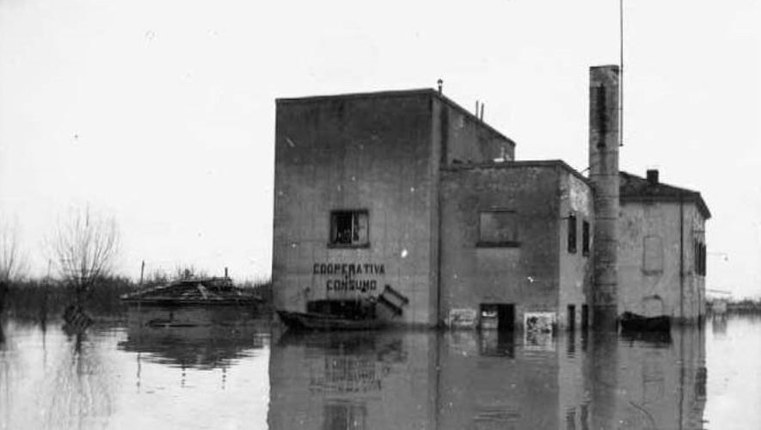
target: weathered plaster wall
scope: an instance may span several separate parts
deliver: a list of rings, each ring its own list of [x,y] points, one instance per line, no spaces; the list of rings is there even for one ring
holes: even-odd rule
[[[411,299],[404,311],[401,322],[416,324],[436,324],[436,315],[431,294],[435,293],[431,279],[432,246],[437,243],[432,215],[436,184],[433,176],[431,92],[406,92],[369,95],[280,100],[277,107],[274,234],[273,255],[273,284],[276,308],[304,312],[308,300],[349,298],[379,294],[387,284]],[[369,248],[336,248],[328,246],[330,230],[330,211],[342,209],[367,209],[369,214]],[[375,281],[375,289],[364,291],[330,291],[327,283],[348,278]],[[341,273],[324,273],[323,266],[331,267]],[[358,265],[363,273],[348,273]]]
[[[441,315],[445,318],[454,310],[470,309],[478,310],[481,303],[512,303],[516,305],[516,324],[521,325],[525,311],[556,311],[558,302],[559,247],[558,220],[559,207],[558,190],[558,169],[553,163],[540,162],[536,163],[510,163],[506,165],[486,167],[452,168],[442,172],[441,289]],[[479,214],[482,210],[505,209],[516,211],[519,245],[514,247],[479,247]]]
[[[680,286],[680,204],[676,202],[645,203],[641,202],[622,202],[619,229],[620,233],[619,254],[619,312],[628,311],[646,315],[668,315],[674,318],[695,319],[705,314],[705,277],[696,273],[694,240],[704,240],[705,221],[693,203],[683,203],[683,220],[682,254],[684,278]],[[661,271],[651,267],[645,267],[647,258],[657,266],[660,260]],[[657,242],[661,243],[662,254],[657,251]],[[650,251],[646,252],[646,241],[650,241]]]
[[[695,204],[685,204],[683,209],[685,220],[683,225],[684,231],[684,309],[685,318],[692,320],[700,316],[701,318],[706,315],[705,302],[705,276],[698,273],[695,242],[699,242],[705,244],[705,221]]]
[[[436,115],[434,116],[441,141],[442,165],[492,162],[498,159],[503,159],[507,161],[515,160],[515,144],[479,119],[447,99],[441,98],[436,98]]]
[[[579,329],[582,325],[582,305],[591,304],[591,296],[593,265],[593,258],[594,204],[591,186],[586,181],[567,171],[563,171],[560,177],[560,201],[558,217],[561,221],[559,225],[559,244],[560,274],[559,278],[560,288],[558,315],[559,327],[566,327],[568,322],[568,305],[575,305],[575,326]],[[576,253],[569,253],[568,248],[568,218],[570,214],[575,214],[577,220],[576,233]],[[583,221],[589,222],[590,249],[588,253],[583,253]]]

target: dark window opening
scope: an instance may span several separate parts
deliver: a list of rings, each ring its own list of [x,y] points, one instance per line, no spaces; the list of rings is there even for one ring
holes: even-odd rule
[[[368,212],[365,210],[355,210],[353,211],[332,211],[331,216],[330,245],[336,246],[355,247],[362,247],[369,246],[368,223]]]
[[[568,218],[568,253],[577,253],[577,219],[574,214],[570,214]]]
[[[588,256],[590,252],[590,225],[588,221],[583,221],[582,226],[582,252],[583,256]]]
[[[581,326],[582,330],[586,331],[589,327],[589,308],[587,304],[583,304],[581,308]]]
[[[703,243],[695,241],[694,252],[695,270],[698,275],[705,276],[706,274],[706,245]]]
[[[511,331],[514,329],[515,311],[515,304],[499,304],[481,304],[480,309],[481,313],[480,318],[480,324],[481,328],[488,328],[506,331]]]
[[[705,244],[701,244],[701,273],[704,277],[707,273],[707,248]]]
[[[575,305],[568,305],[567,309],[568,315],[567,314],[568,320],[568,330],[571,331],[575,330],[576,315],[575,312]]]
[[[367,408],[364,404],[340,403],[328,403],[324,405],[323,414],[323,429],[345,430],[354,429],[363,429],[367,428]],[[361,372],[368,370],[363,368],[357,369],[351,367],[353,362],[338,362],[344,365],[328,376],[338,379],[337,381],[328,380],[336,386],[340,386],[348,391],[362,389],[361,382],[369,382],[361,378],[370,376]],[[358,387],[353,386],[355,383]]]
[[[516,247],[520,245],[518,238],[517,216],[515,212],[510,210],[494,210],[480,212],[479,217],[479,235],[478,246],[485,247]]]

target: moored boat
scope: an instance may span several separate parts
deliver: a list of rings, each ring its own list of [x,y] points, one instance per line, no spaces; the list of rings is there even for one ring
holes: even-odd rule
[[[326,331],[357,330],[374,330],[389,326],[402,315],[404,306],[409,303],[408,298],[388,285],[387,284],[379,296],[350,299],[331,299],[315,300],[308,303],[306,312],[299,312],[288,310],[276,310],[281,320],[292,330],[319,330]]]
[[[630,312],[624,312],[619,319],[622,331],[653,331],[668,332],[670,329],[670,317],[664,315],[652,317],[644,316]]]
[[[297,330],[375,330],[386,326],[386,321],[376,318],[361,318],[353,319],[342,316],[321,313],[307,312],[297,312],[278,310],[277,312],[281,319],[289,328]]]

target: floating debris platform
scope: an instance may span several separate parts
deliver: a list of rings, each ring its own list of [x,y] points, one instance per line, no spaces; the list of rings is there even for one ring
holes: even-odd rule
[[[131,304],[170,306],[179,305],[255,305],[263,301],[259,296],[250,291],[235,286],[230,278],[224,277],[211,277],[207,278],[193,278],[174,281],[167,284],[143,289],[139,291],[121,296],[121,301]]]

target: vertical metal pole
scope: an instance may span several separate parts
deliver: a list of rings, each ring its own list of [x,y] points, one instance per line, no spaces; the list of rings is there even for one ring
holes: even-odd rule
[[[624,116],[623,114],[624,106],[624,35],[623,0],[620,0],[619,10],[620,22],[620,43],[619,88],[619,146],[623,146]]]
[[[679,261],[679,271],[680,293],[680,323],[684,323],[684,251],[684,219],[683,198],[681,192],[679,194],[679,213],[680,219],[679,226],[680,230]]]

